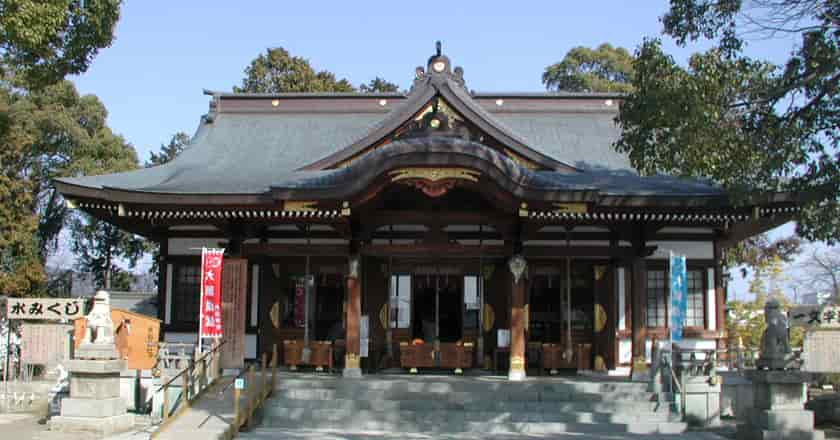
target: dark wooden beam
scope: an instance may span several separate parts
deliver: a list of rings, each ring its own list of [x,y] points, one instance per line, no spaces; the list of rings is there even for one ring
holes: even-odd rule
[[[242,245],[242,256],[249,256],[259,255],[272,256],[347,256],[351,253],[346,245],[317,245],[295,244],[259,243],[246,243]]]
[[[385,257],[389,256],[412,257],[426,257],[433,256],[436,258],[443,258],[452,257],[457,258],[466,257],[477,258],[480,256],[510,256],[513,252],[513,247],[504,245],[486,246],[470,246],[454,244],[419,244],[397,245],[382,245],[364,244],[360,246],[360,254],[367,256],[372,256]]]
[[[528,258],[554,258],[577,257],[601,257],[624,260],[629,260],[638,254],[638,250],[632,247],[590,246],[525,246],[522,253]],[[651,256],[656,250],[657,246],[647,246],[642,251],[644,256]]]

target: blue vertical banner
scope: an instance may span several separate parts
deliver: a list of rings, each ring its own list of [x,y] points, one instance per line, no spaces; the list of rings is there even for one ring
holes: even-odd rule
[[[681,341],[683,337],[683,330],[687,307],[687,279],[686,260],[685,256],[677,255],[670,253],[670,320],[669,324],[671,340],[675,342]]]

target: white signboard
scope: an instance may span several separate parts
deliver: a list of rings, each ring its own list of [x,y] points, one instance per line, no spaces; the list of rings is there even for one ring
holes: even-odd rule
[[[235,387],[235,389],[240,390],[246,389],[245,388],[245,379],[243,378],[236,378],[234,383]]]
[[[369,315],[362,315],[360,322],[360,357],[364,358],[368,357],[369,349]]]
[[[464,298],[465,308],[468,310],[479,310],[478,287],[478,276],[464,276]]]
[[[497,329],[497,347],[510,347],[510,339],[511,337],[509,329]]]
[[[840,306],[832,305],[821,306],[817,305],[801,305],[791,308],[788,313],[790,328],[796,327],[815,328],[825,329],[827,328],[840,329]]]
[[[818,373],[835,373],[840,372],[840,352],[837,348],[840,344],[840,331],[829,330],[827,331],[812,331],[807,333],[804,343],[804,363],[802,367],[803,371]]]
[[[70,320],[84,316],[85,299],[81,298],[7,298],[7,305],[6,316],[12,320],[61,320],[63,319]]]
[[[48,323],[44,324],[36,323],[24,323],[22,329],[21,354],[22,363],[43,365],[52,367],[69,359],[70,351],[70,338],[73,333],[73,326],[68,324]]]

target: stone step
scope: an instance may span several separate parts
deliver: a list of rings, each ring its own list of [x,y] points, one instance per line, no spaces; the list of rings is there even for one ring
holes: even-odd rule
[[[678,417],[669,412],[653,413],[607,413],[585,412],[501,411],[458,411],[436,410],[399,410],[387,411],[344,409],[319,409],[289,408],[282,410],[275,409],[264,413],[265,426],[287,426],[286,422],[294,422],[327,420],[348,423],[360,420],[418,422],[433,420],[455,422],[461,421],[499,423],[543,422],[566,423],[644,423],[677,421]]]
[[[419,380],[403,379],[366,379],[351,381],[343,380],[330,375],[322,378],[281,378],[275,388],[279,390],[288,389],[347,389],[386,390],[412,392],[430,392],[439,393],[463,391],[468,392],[528,391],[539,390],[573,393],[593,393],[598,394],[610,392],[628,393],[647,392],[648,385],[644,383],[584,381],[557,379],[551,382],[528,382],[512,383],[500,378],[484,378],[473,380],[463,380],[463,378],[449,378],[445,377]]]
[[[273,422],[272,427],[279,428],[309,430],[307,429],[338,430],[344,433],[378,431],[396,433],[448,434],[461,433],[499,434],[516,433],[535,435],[547,435],[561,433],[578,433],[582,434],[599,433],[666,434],[683,433],[686,429],[686,423],[677,422],[595,423],[533,422],[506,422],[466,421],[431,419],[416,421],[390,420],[370,420],[357,419],[348,421],[318,420],[286,421],[282,423]],[[260,428],[259,431],[270,432],[271,428]]]
[[[331,400],[344,398],[358,400],[393,400],[397,401],[412,400],[439,400],[444,399],[454,402],[466,403],[491,399],[498,401],[531,402],[580,401],[591,402],[614,402],[618,401],[639,402],[648,402],[658,400],[658,394],[647,392],[631,392],[575,393],[559,391],[548,389],[516,389],[500,390],[495,392],[481,391],[409,391],[397,389],[372,390],[363,388],[343,387],[341,388],[306,388],[276,389],[274,395],[279,399]]]
[[[384,400],[328,399],[304,399],[280,398],[274,396],[266,404],[266,414],[297,408],[308,409],[332,409],[390,411],[410,410],[485,411],[537,411],[542,413],[559,412],[583,412],[639,414],[669,412],[669,403],[648,402],[624,402],[620,401],[602,402],[578,401],[508,401],[486,398],[482,400],[467,402],[459,402],[448,399]]]

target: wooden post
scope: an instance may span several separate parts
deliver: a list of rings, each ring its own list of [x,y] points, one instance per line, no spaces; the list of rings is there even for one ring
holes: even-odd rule
[[[240,412],[240,408],[241,390],[235,387],[234,392],[234,432],[238,432],[240,425],[240,419],[241,421]]]
[[[168,389],[168,385],[164,385],[163,390],[163,402],[162,406],[163,414],[163,421],[168,420],[169,416],[169,402]],[[167,382],[166,376],[162,376],[163,383]]]
[[[343,376],[356,378],[361,377],[360,360],[360,331],[361,309],[360,259],[358,256],[350,257],[347,279],[348,301],[347,311],[346,344],[345,367],[343,372]]]
[[[189,406],[190,382],[190,367],[182,373],[183,388],[182,397],[184,406],[187,407]]]
[[[509,380],[514,381],[521,381],[526,377],[525,342],[525,322],[527,318],[525,315],[525,303],[527,278],[527,263],[522,256],[517,255],[511,258],[509,263],[509,267],[513,276],[511,310],[510,361]]]
[[[246,397],[247,401],[247,416],[246,423],[249,424],[251,423],[251,419],[255,408],[254,402],[255,390],[254,377],[255,379],[255,368],[254,364],[251,364],[248,369],[247,384],[246,386],[248,390]]]

